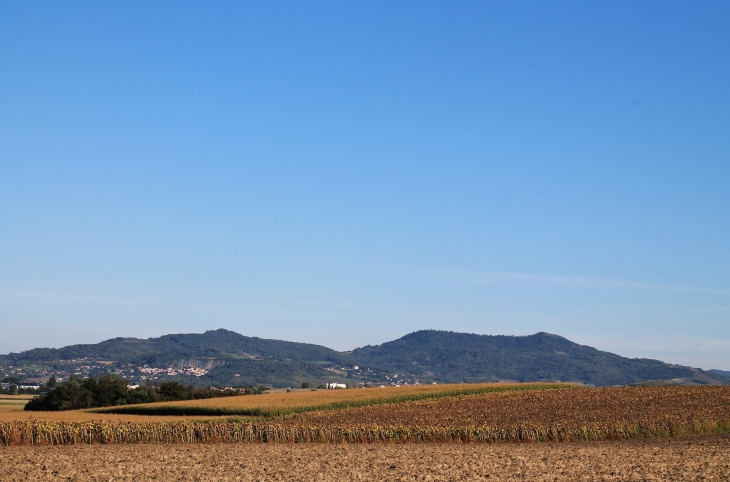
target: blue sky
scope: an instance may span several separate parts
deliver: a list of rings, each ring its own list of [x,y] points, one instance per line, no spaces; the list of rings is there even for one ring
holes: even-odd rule
[[[218,2],[214,5],[189,2],[3,2],[0,11],[0,353],[126,336],[145,337],[223,327],[248,335],[318,343],[342,350],[389,340],[425,328],[518,336],[544,330],[621,355],[648,357],[706,368],[730,369],[730,6],[725,2],[418,2]]]

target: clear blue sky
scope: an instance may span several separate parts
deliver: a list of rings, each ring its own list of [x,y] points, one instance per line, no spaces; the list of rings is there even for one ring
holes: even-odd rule
[[[248,335],[318,343],[343,350],[393,339],[414,330],[429,328],[479,333],[524,335],[544,331],[627,356],[644,356],[706,368],[730,368],[730,2],[680,2],[175,2],[4,2],[0,4],[0,353],[126,336],[145,337],[223,327]]]

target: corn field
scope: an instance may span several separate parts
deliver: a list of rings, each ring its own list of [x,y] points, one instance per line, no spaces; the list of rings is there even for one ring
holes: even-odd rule
[[[573,432],[583,427],[643,427],[668,426],[675,427],[690,426],[697,421],[718,421],[730,419],[730,386],[636,387],[538,390],[462,396],[387,405],[356,407],[345,410],[318,411],[288,417],[282,422],[310,426],[345,427],[361,426],[474,427],[549,427]]]
[[[194,443],[323,443],[498,442],[533,442],[602,440],[730,432],[730,387],[650,387],[553,390],[463,396],[451,398],[315,412],[284,417],[272,422],[208,421],[136,422],[45,422],[19,421],[0,423],[0,445]]]
[[[93,413],[106,414],[156,416],[227,416],[264,417],[269,418],[291,414],[325,410],[337,410],[363,406],[402,403],[423,400],[457,397],[455,396],[507,392],[575,388],[575,386],[561,383],[526,383],[522,384],[508,383],[501,384],[492,383],[488,384],[462,384],[428,385],[348,390],[323,390],[289,393],[268,394],[257,396],[224,397],[199,400],[193,400],[132,405],[123,405],[92,410]]]

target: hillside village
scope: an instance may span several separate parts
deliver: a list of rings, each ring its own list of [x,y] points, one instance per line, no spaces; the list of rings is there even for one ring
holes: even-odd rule
[[[168,380],[191,379],[199,379],[208,374],[210,370],[203,368],[181,366],[178,362],[175,366],[159,367],[152,367],[148,365],[137,366],[133,363],[117,364],[112,361],[102,360],[95,360],[89,357],[77,358],[79,359],[59,360],[56,366],[32,365],[14,365],[0,364],[0,376],[4,378],[11,377],[17,382],[1,383],[0,388],[7,391],[14,385],[24,393],[32,393],[41,388],[53,377],[59,382],[66,381],[72,376],[83,379],[105,375],[113,375],[129,381],[131,387],[136,387],[148,382],[157,384]],[[407,386],[425,383],[415,377],[403,373],[385,374],[369,368],[362,368],[356,365],[351,367],[339,366],[325,367],[324,370],[332,374],[332,378],[341,382],[330,381],[323,383],[302,382],[307,385],[318,386],[325,388],[340,388],[374,386]],[[227,384],[227,388],[250,386],[243,381],[240,373],[234,373],[232,383]],[[225,366],[224,362],[217,366]],[[341,381],[346,379],[347,383]]]

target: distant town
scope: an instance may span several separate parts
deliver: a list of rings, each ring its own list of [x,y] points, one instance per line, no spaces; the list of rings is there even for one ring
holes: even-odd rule
[[[36,364],[28,365],[12,365],[0,363],[0,374],[3,378],[0,384],[0,390],[5,393],[15,391],[20,394],[34,394],[43,388],[52,377],[58,382],[68,381],[70,377],[83,379],[105,375],[112,375],[129,381],[131,388],[150,382],[154,384],[175,379],[199,379],[209,373],[209,369],[186,365],[184,361],[179,362],[172,366],[163,367],[126,363],[120,366],[113,361],[95,359],[90,356],[71,359],[62,359],[49,366]],[[349,388],[369,386],[410,386],[436,382],[424,382],[411,375],[400,373],[387,374],[370,368],[364,368],[356,365],[351,367],[341,366],[323,368],[339,380],[346,378],[351,379],[349,383],[330,382],[314,385],[320,388]],[[233,383],[219,386],[223,389],[233,389],[251,385],[243,383],[239,385]],[[214,364],[215,360],[197,360],[196,366],[206,361],[208,365]],[[241,374],[235,373],[234,378],[241,378]],[[220,363],[215,366],[222,366],[226,362]]]

